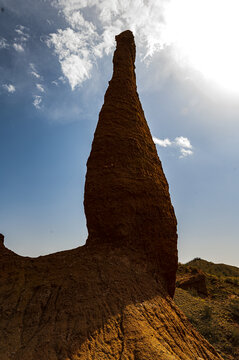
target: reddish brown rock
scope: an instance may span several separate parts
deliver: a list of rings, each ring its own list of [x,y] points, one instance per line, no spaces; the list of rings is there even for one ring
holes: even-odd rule
[[[85,190],[85,210],[89,235],[87,245],[107,243],[117,247],[130,247],[136,251],[141,251],[147,254],[148,264],[155,273],[163,274],[169,294],[173,295],[174,291],[177,266],[177,242],[176,219],[170,198],[167,181],[147,124],[137,92],[134,67],[135,57],[135,46],[133,34],[128,30],[116,36],[117,47],[113,59],[114,69],[113,76],[106,91],[104,104],[101,110],[97,127],[95,133],[90,156],[88,160]]]

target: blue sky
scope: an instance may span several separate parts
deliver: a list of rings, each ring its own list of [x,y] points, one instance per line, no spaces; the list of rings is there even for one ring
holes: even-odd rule
[[[229,3],[212,1],[213,7],[207,6],[205,1],[192,0],[194,8],[189,6],[188,0],[182,0],[179,7],[176,1],[71,0],[1,0],[0,25],[0,138],[0,200],[0,230],[6,237],[6,246],[21,255],[36,256],[83,245],[87,237],[83,205],[84,181],[87,161],[95,128],[105,91],[112,74],[112,55],[115,47],[114,36],[126,29],[134,30],[137,49],[136,73],[139,96],[169,183],[172,200],[178,221],[179,245],[179,258],[183,263],[197,256],[216,262],[222,262],[239,266],[238,220],[239,206],[238,185],[239,181],[238,154],[239,107],[238,70],[231,59],[239,59],[234,38],[236,29],[234,25],[235,2]],[[195,6],[198,14],[205,18],[203,32],[195,19]],[[221,28],[217,28],[222,21],[226,24],[231,24],[227,33],[221,33]]]

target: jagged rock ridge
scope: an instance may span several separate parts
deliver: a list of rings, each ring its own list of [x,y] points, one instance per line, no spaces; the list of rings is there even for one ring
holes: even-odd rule
[[[169,293],[173,295],[175,287],[175,281],[177,266],[177,240],[176,219],[170,198],[167,182],[148,127],[136,88],[135,67],[135,45],[132,31],[125,31],[116,37],[117,46],[113,60],[114,68],[113,75],[106,92],[104,104],[101,110],[92,146],[92,150],[87,165],[87,172],[85,188],[85,210],[89,235],[87,245],[109,243],[115,246],[130,246],[137,251],[142,251],[148,255],[148,263],[156,273],[161,273],[165,279]]]
[[[89,237],[85,246],[72,250],[33,259],[16,255],[4,246],[4,237],[0,244],[0,360],[7,360],[143,360],[161,359],[166,360],[218,360],[222,358],[212,348],[192,327],[184,315],[175,305],[169,294],[173,294],[176,263],[176,221],[169,197],[168,187],[147,126],[137,94],[133,68],[135,53],[133,37],[130,32],[125,32],[117,37],[118,45],[114,58],[114,74],[105,98],[88,165],[86,184],[85,206],[89,233]],[[167,258],[169,263],[165,264],[162,254]],[[116,127],[111,127],[112,117]],[[118,104],[117,90],[120,100]],[[99,184],[94,181],[94,175]],[[101,210],[103,215],[99,218]]]

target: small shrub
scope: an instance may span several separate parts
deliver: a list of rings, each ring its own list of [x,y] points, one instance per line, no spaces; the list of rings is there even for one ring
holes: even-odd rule
[[[234,328],[231,333],[231,341],[234,346],[238,346],[239,344],[239,330],[238,328]]]
[[[236,278],[233,279],[233,284],[235,285],[239,285],[239,280]]]
[[[195,326],[198,325],[198,321],[197,318],[196,318],[192,315],[187,315],[187,317],[191,324]]]
[[[212,310],[210,306],[209,305],[205,305],[205,306],[202,313],[202,318],[205,320],[209,320],[207,321],[211,320],[212,314]]]
[[[198,297],[198,293],[196,289],[194,288],[189,288],[188,291],[189,292],[191,296]]]
[[[225,282],[229,284],[236,285],[238,285],[238,279],[237,278],[229,277],[225,279]]]
[[[233,300],[232,300],[229,306],[229,310],[231,314],[231,316],[235,321],[239,323],[239,299],[235,299]]]
[[[219,340],[218,335],[216,332],[216,329],[210,324],[209,324],[206,326],[201,330],[201,334],[212,344],[218,343]]]

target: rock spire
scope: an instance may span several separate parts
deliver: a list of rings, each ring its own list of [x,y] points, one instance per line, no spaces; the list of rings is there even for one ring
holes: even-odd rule
[[[177,266],[177,240],[176,219],[170,198],[168,186],[150,131],[147,124],[137,91],[135,72],[135,48],[134,37],[131,31],[127,30],[116,37],[117,46],[113,58],[114,69],[112,78],[107,89],[95,133],[91,152],[87,164],[87,168],[84,203],[89,235],[87,242],[88,246],[106,243],[116,247],[130,247],[137,251],[141,251],[146,254],[149,266],[154,272],[162,275],[166,282],[166,287],[170,295],[174,295],[175,277]]]

